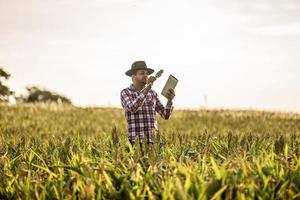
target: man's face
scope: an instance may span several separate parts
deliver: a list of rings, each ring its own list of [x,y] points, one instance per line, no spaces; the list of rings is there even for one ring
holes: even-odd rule
[[[146,85],[148,80],[148,71],[146,70],[137,70],[135,74],[132,76],[134,81],[135,81],[142,85]]]

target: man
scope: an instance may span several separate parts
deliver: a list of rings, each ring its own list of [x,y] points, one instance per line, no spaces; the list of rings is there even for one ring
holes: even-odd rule
[[[153,82],[157,79],[153,76],[147,77],[155,71],[152,69],[147,67],[146,63],[143,61],[137,61],[132,64],[131,69],[124,73],[132,78],[132,83],[130,87],[126,88],[121,91],[121,102],[123,109],[124,107],[125,115],[128,125],[128,137],[130,142],[134,147],[135,137],[138,136],[141,148],[144,135],[146,135],[148,144],[153,144],[152,131],[154,128],[158,130],[156,116],[157,111],[163,118],[167,120],[170,116],[173,109],[173,105],[172,101],[175,96],[174,90],[168,90],[168,101],[166,106],[163,106],[159,99],[158,95],[152,88]]]

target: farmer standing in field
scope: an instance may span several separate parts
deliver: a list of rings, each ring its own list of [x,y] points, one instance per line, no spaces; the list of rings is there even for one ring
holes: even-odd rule
[[[159,99],[158,95],[152,88],[153,82],[157,79],[153,76],[147,77],[155,71],[147,66],[144,61],[137,61],[132,64],[131,69],[124,73],[132,78],[132,83],[129,87],[122,90],[120,95],[121,97],[121,103],[123,108],[125,112],[125,116],[128,124],[128,139],[134,148],[135,138],[138,135],[140,147],[142,148],[142,143],[144,135],[146,135],[148,144],[153,144],[152,129],[158,130],[156,116],[157,111],[163,118],[167,120],[170,116],[173,109],[173,103],[172,101],[175,96],[175,91],[172,89],[169,90],[167,95],[168,101],[166,105],[167,106],[163,106]]]

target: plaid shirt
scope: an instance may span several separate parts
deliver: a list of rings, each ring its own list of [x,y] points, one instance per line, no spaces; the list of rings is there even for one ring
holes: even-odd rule
[[[156,111],[165,119],[169,118],[173,109],[172,104],[168,105],[165,108],[161,103],[157,94],[152,88],[146,95],[140,92],[135,90],[133,83],[130,87],[126,88],[121,91],[121,104],[125,111],[125,115],[128,125],[128,137],[131,142],[133,142],[137,134],[139,137],[139,142],[142,143],[143,136],[146,135],[147,137],[148,143],[153,143],[152,134],[152,128],[158,130],[157,122],[156,117]]]

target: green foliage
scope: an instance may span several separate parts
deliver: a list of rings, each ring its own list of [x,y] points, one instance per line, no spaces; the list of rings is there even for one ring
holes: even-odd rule
[[[9,89],[9,87],[5,86],[3,82],[8,79],[9,79],[10,75],[11,74],[9,74],[0,67],[0,102],[7,102],[10,95],[14,94],[14,92]]]
[[[41,89],[37,87],[33,86],[34,87],[26,87],[28,94],[29,95],[25,96],[18,97],[18,101],[21,102],[29,103],[42,102],[51,102],[58,103],[71,104],[71,100],[64,96],[51,91],[45,89]]]
[[[123,111],[119,109],[107,108],[88,108],[84,109],[66,105],[62,106],[51,104],[31,104],[33,105],[0,106],[0,199],[181,199],[300,199],[300,115],[296,114],[273,113],[252,111],[229,111],[223,110],[175,111],[169,121],[159,120],[161,132],[154,132],[155,142],[153,146],[144,146],[145,155],[142,155],[138,145],[134,150],[127,141],[126,125]]]

